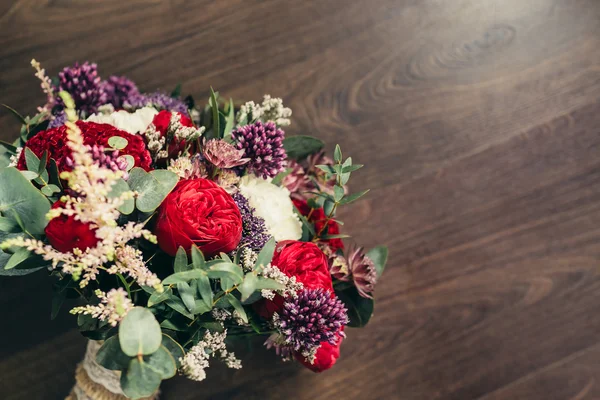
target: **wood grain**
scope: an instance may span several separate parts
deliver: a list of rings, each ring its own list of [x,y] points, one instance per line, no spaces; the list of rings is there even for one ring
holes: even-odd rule
[[[600,318],[597,310],[600,303],[600,52],[600,3],[594,0],[424,0],[341,0],[289,2],[280,0],[175,1],[141,0],[95,2],[20,0],[0,3],[0,101],[28,114],[44,99],[28,63],[34,56],[52,73],[75,61],[98,61],[101,74],[126,74],[148,89],[170,90],[179,82],[200,99],[207,97],[210,85],[236,100],[259,99],[264,92],[283,97],[295,114],[288,134],[309,133],[336,144],[368,167],[355,175],[353,188],[373,188],[368,198],[341,212],[345,230],[367,247],[383,242],[391,248],[389,267],[378,286],[376,313],[368,328],[350,331],[337,367],[318,376],[295,365],[278,363],[274,355],[261,349],[250,352],[243,348],[244,369],[233,372],[221,367],[211,368],[208,381],[196,384],[179,377],[163,385],[164,399],[458,399],[600,399]],[[63,312],[56,321],[49,321],[49,281],[42,275],[0,280],[0,399],[61,399],[70,389],[74,367],[84,352],[85,340],[74,331],[74,319]],[[17,124],[2,111],[0,139],[16,136]]]

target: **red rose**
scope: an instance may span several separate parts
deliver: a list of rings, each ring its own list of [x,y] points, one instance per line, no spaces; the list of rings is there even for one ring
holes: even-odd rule
[[[140,167],[148,171],[152,161],[151,156],[146,147],[144,142],[141,137],[118,129],[108,124],[101,124],[90,122],[77,121],[76,123],[82,133],[85,145],[100,145],[109,148],[108,141],[111,137],[116,136],[122,137],[128,141],[127,146],[123,149],[118,151],[120,155],[130,155],[133,157],[135,166]],[[71,154],[71,150],[68,146],[67,141],[67,126],[63,126],[43,131],[39,133],[27,141],[25,147],[30,149],[40,159],[45,151],[49,151],[49,158],[56,160],[59,171],[70,171],[72,168],[66,163]],[[25,152],[23,151],[18,161],[17,168],[21,170],[27,170],[25,158]]]
[[[295,206],[302,215],[307,217],[310,215],[309,221],[314,223],[315,231],[320,232],[323,228],[327,219],[323,208],[315,209],[310,208],[305,200],[297,199],[292,199]],[[335,239],[326,239],[321,241],[327,243],[334,252],[340,249],[344,249],[344,242],[340,238]],[[338,223],[332,219],[327,222],[327,234],[332,235],[336,235],[340,233],[340,229]]]
[[[336,344],[332,345],[327,342],[322,342],[316,353],[316,357],[312,365],[305,357],[298,353],[294,353],[295,358],[305,366],[315,372],[322,372],[332,367],[336,362],[340,354],[340,349],[343,338],[339,337]]]
[[[166,198],[160,207],[155,232],[158,239],[159,247],[169,255],[174,256],[181,245],[188,253],[195,243],[207,257],[223,252],[231,252],[236,248],[241,238],[242,230],[242,221],[240,212],[232,197],[224,190],[215,183],[209,180],[201,178],[197,179],[180,181],[175,188]]]
[[[74,216],[61,215],[50,220],[45,229],[45,233],[50,244],[57,250],[63,253],[72,252],[76,247],[83,251],[95,247],[99,240],[95,234],[96,229],[90,228],[89,224],[76,220]],[[52,208],[58,208],[63,206],[62,202],[58,201],[53,204]]]
[[[172,114],[176,114],[179,116],[181,125],[185,127],[193,127],[194,125],[191,119],[186,115],[179,112],[174,112],[163,110],[158,113],[153,119],[152,123],[156,129],[161,135],[162,137],[166,137],[170,123]],[[169,157],[175,157],[181,153],[186,147],[186,140],[177,141],[174,138],[168,145],[168,149]]]
[[[304,242],[289,240],[280,242],[277,244],[271,264],[278,267],[283,273],[290,277],[295,277],[297,281],[302,283],[306,289],[314,289],[321,288],[329,290],[333,293],[333,288],[332,279],[329,271],[327,258],[323,252],[312,242]],[[282,309],[284,299],[277,294],[273,300],[263,300],[255,303],[255,309],[264,319],[270,319],[274,313]]]

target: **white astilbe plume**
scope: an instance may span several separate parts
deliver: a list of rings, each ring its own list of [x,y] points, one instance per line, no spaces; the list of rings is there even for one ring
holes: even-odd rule
[[[241,106],[236,116],[237,123],[245,122],[249,124],[256,120],[260,120],[264,122],[272,121],[277,125],[282,127],[291,125],[290,118],[292,114],[292,109],[283,106],[283,102],[281,98],[274,98],[265,93],[262,104],[257,104],[252,101],[247,102]]]
[[[34,59],[32,59],[31,62],[32,67],[36,70],[35,76],[41,81],[40,85],[43,91],[47,96],[47,103],[42,107],[38,107],[38,112],[49,112],[55,102],[55,98],[51,80],[46,74],[45,69],[41,68],[40,63]]]
[[[205,369],[209,367],[209,357],[219,357],[229,368],[238,369],[242,368],[241,360],[237,359],[233,352],[228,352],[226,348],[225,341],[227,334],[227,329],[220,333],[217,332],[213,333],[207,330],[202,340],[188,351],[184,357],[180,358],[181,366],[183,372],[190,380],[203,381],[206,377]]]
[[[111,326],[115,327],[126,315],[133,307],[131,300],[127,296],[127,294],[123,288],[119,288],[117,289],[112,289],[107,293],[105,293],[100,290],[95,291],[96,296],[100,299],[100,303],[94,306],[90,305],[74,308],[69,312],[72,314],[77,314],[90,315],[95,318],[102,321],[107,321]]]
[[[132,240],[142,237],[156,244],[156,237],[141,224],[130,222],[123,226],[118,226],[119,208],[125,200],[130,199],[135,195],[130,190],[114,198],[109,198],[108,195],[112,187],[123,175],[123,171],[115,171],[96,164],[84,143],[82,133],[75,124],[67,122],[67,132],[68,144],[72,151],[74,169],[69,172],[62,172],[60,176],[67,181],[73,195],[66,195],[61,198],[63,206],[49,210],[48,218],[53,219],[61,215],[72,216],[77,220],[88,224],[91,229],[96,229],[95,234],[98,239],[97,246],[83,251],[75,247],[72,253],[63,253],[38,240],[19,237],[2,242],[2,247],[24,247],[51,262],[54,269],[60,265],[62,272],[73,275],[73,279],[80,280],[79,287],[84,287],[91,281],[95,280],[101,270],[114,274],[128,275],[141,285],[154,287],[159,293],[163,290],[160,280],[148,270],[144,263],[141,252],[127,244]]]

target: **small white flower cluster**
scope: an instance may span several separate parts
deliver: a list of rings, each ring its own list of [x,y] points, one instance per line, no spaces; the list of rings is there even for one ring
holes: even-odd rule
[[[51,79],[46,75],[45,70],[41,66],[39,62],[32,58],[31,63],[32,67],[35,68],[36,72],[35,76],[41,81],[40,85],[43,91],[47,96],[47,103],[42,107],[38,107],[38,112],[49,112],[51,108],[55,102],[54,92]]]
[[[151,123],[146,129],[144,133],[147,143],[147,148],[152,155],[154,159],[163,158],[168,158],[168,152],[164,149],[166,142],[166,138],[156,129],[155,125]]]
[[[240,261],[243,268],[246,272],[253,270],[253,269],[258,257],[258,253],[254,251],[250,248],[249,247],[245,247],[242,251],[240,258]]]
[[[95,291],[96,296],[100,299],[100,303],[94,306],[90,305],[80,307],[76,307],[69,311],[72,314],[78,314],[89,315],[102,321],[107,321],[111,326],[115,327],[126,315],[133,307],[131,300],[127,296],[127,294],[123,288],[119,288],[117,289],[112,289],[107,293],[105,293],[100,290]]]
[[[176,173],[180,178],[185,179],[205,178],[207,175],[207,171],[205,165],[201,162],[200,157],[194,156],[192,158],[188,157],[180,157],[176,159],[170,160],[170,164],[167,169],[172,172]]]
[[[172,112],[167,135],[172,135],[178,141],[191,141],[195,140],[201,136],[205,132],[205,127],[196,128],[183,126],[181,122],[181,116],[177,113],[173,113]]]
[[[292,110],[289,108],[283,106],[283,102],[281,98],[272,98],[269,94],[264,95],[264,99],[262,105],[262,118],[265,122],[269,121],[273,121],[276,125],[281,126],[289,126],[291,122],[290,118],[292,114]]]
[[[16,154],[12,155],[10,158],[10,162],[9,167],[16,167],[19,159],[23,150],[23,147],[18,147],[16,150]]]
[[[60,265],[63,272],[72,275],[75,280],[80,280],[79,286],[84,287],[91,281],[96,279],[101,269],[111,273],[123,273],[133,278],[141,285],[153,286],[158,292],[163,290],[160,280],[148,270],[144,263],[141,252],[127,244],[132,240],[142,237],[155,244],[157,238],[140,223],[131,222],[121,227],[117,223],[120,213],[118,209],[126,199],[131,199],[134,195],[132,191],[125,192],[118,198],[108,198],[113,185],[123,176],[123,171],[113,171],[108,168],[96,165],[88,149],[84,144],[81,132],[75,124],[67,122],[67,137],[75,168],[69,172],[62,172],[60,177],[67,182],[74,195],[66,195],[61,198],[64,206],[51,209],[47,215],[50,220],[62,215],[71,216],[93,228],[98,241],[97,246],[83,251],[75,247],[72,253],[63,253],[38,240],[20,237],[9,239],[2,243],[2,247],[6,248],[14,246],[27,248],[51,262],[54,269]],[[105,265],[113,262],[115,264],[107,269]]]
[[[255,209],[255,215],[264,219],[267,230],[270,235],[274,237],[276,241],[291,240],[299,240],[302,235],[302,225],[298,217],[294,211],[295,208],[290,197],[290,193],[288,189],[273,184],[269,181],[252,175],[246,175],[240,180],[239,187],[240,192],[248,201],[250,206]]]
[[[211,312],[212,317],[217,321],[222,323],[228,320],[233,319],[237,325],[242,326],[248,326],[249,324],[245,322],[239,313],[235,310],[232,312],[222,309],[214,308]]]
[[[266,278],[272,279],[284,286],[283,290],[276,291],[269,289],[265,289],[261,290],[262,297],[272,301],[276,293],[281,295],[283,297],[290,297],[297,298],[297,292],[303,289],[303,284],[297,281],[295,277],[289,277],[277,267],[269,264],[266,266],[262,266],[261,275]]]
[[[145,132],[158,112],[154,107],[144,107],[133,112],[122,110],[115,112],[111,104],[100,106],[98,114],[93,114],[85,120],[87,121],[108,124],[132,134],[137,134]]]
[[[238,369],[242,368],[241,360],[237,359],[233,352],[228,352],[226,348],[225,341],[227,334],[227,329],[220,333],[217,332],[213,333],[207,330],[202,340],[197,345],[193,346],[190,350],[184,357],[180,358],[183,373],[192,380],[201,381],[206,378],[206,374],[205,369],[209,367],[209,358],[218,356],[229,368]]]
[[[241,122],[246,121],[250,123],[257,120],[261,120],[264,122],[272,121],[279,126],[289,126],[291,122],[290,118],[292,114],[292,109],[283,106],[283,102],[281,98],[273,98],[267,94],[264,97],[262,104],[258,105],[252,101],[247,102],[241,106],[236,116],[237,122]]]

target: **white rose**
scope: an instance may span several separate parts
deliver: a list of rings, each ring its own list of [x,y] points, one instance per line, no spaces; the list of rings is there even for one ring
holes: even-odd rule
[[[269,234],[274,237],[276,241],[291,240],[297,240],[301,238],[302,234],[302,225],[298,217],[294,212],[294,206],[290,197],[290,192],[286,188],[277,186],[264,179],[251,175],[247,175],[240,180],[239,189],[242,195],[247,198],[250,206],[254,208],[257,216],[263,218]]]
[[[86,121],[109,124],[117,128],[132,134],[143,133],[150,124],[155,116],[158,112],[154,107],[145,107],[140,109],[139,109],[132,113],[123,110],[106,114],[94,114],[87,118]]]

